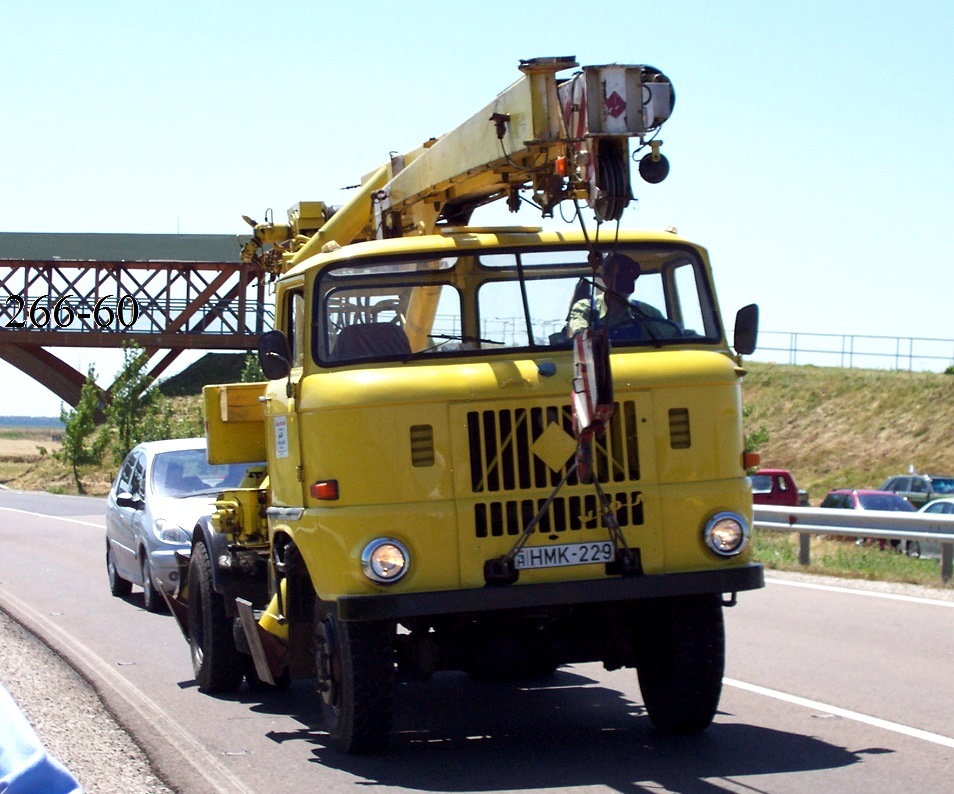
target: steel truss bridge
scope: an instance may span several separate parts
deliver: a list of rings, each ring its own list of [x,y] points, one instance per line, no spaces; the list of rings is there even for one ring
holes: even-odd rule
[[[148,354],[147,373],[156,378],[185,350],[221,350],[244,351],[254,349],[258,335],[272,326],[273,308],[266,275],[259,267],[239,261],[242,237],[215,235],[129,235],[0,233],[0,357],[48,388],[69,405],[76,406],[87,373],[78,371],[55,353],[58,348],[118,348],[133,340]]]

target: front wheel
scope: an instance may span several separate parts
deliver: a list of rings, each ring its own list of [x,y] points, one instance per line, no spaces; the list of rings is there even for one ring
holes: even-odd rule
[[[131,593],[132,586],[131,582],[121,577],[116,567],[114,555],[111,547],[107,541],[106,561],[109,586],[111,594],[116,597],[124,597]]]
[[[394,628],[390,623],[382,621],[343,622],[338,620],[326,604],[319,602],[316,611],[316,658],[318,685],[325,729],[338,749],[347,753],[371,753],[384,749],[390,738],[393,714],[395,675],[393,638]]]
[[[156,588],[153,581],[152,576],[151,566],[145,552],[143,552],[141,563],[141,570],[144,604],[146,610],[153,613],[162,612],[165,608],[165,602],[163,596]]]
[[[245,670],[244,660],[233,641],[232,620],[226,612],[224,598],[213,589],[211,562],[205,545],[199,542],[192,551],[188,573],[188,634],[194,673],[200,691],[207,693],[231,692],[236,690],[242,682]]]
[[[638,678],[647,713],[655,726],[662,732],[672,734],[692,734],[701,732],[712,722],[719,704],[724,669],[725,641],[721,599],[719,595],[702,595],[665,599],[654,609],[641,633],[644,655],[638,667]]]

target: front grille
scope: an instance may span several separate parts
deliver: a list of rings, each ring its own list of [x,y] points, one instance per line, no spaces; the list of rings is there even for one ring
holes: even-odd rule
[[[564,461],[543,462],[547,454],[534,446],[552,424],[556,424],[566,434],[570,450],[573,443],[572,411],[569,404],[541,405],[500,410],[469,411],[467,417],[471,489],[474,495],[499,497],[478,502],[473,509],[476,537],[519,535],[543,506],[547,497],[519,497],[520,491],[535,490],[550,491],[559,484],[573,460],[572,454]],[[633,400],[615,404],[612,418],[603,436],[592,441],[593,476],[603,485],[621,527],[643,524],[643,507],[640,490],[622,490],[619,484],[639,482],[640,476],[636,406]],[[600,528],[602,524],[597,499],[590,486],[586,486],[588,494],[557,495],[535,529],[544,534]],[[581,484],[574,472],[566,481],[568,488]]]
[[[475,533],[478,538],[520,535],[537,513],[544,508],[546,498],[534,499],[520,499],[479,503],[474,507]],[[538,533],[547,534],[602,528],[599,505],[595,494],[556,497],[541,518],[535,529]],[[643,525],[643,507],[641,491],[606,493],[621,528]]]
[[[471,485],[474,494],[509,492],[538,488],[552,488],[560,482],[573,458],[568,458],[560,469],[554,470],[531,450],[534,444],[551,424],[557,423],[569,437],[573,435],[571,406],[564,404],[498,410],[470,411],[467,415]],[[593,440],[593,470],[601,484],[638,481],[640,477],[636,407],[633,401],[616,402],[609,426],[603,436]],[[568,485],[580,484],[574,472],[567,481]]]

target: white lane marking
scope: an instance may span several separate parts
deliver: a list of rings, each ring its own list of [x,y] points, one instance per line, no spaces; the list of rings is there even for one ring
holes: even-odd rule
[[[765,577],[766,584],[774,584],[832,592],[845,593],[905,602],[954,608],[954,601],[949,601],[881,592],[852,588],[776,579]]]
[[[71,518],[47,514],[7,507],[0,506],[0,510],[23,514],[37,517],[54,519],[71,523],[103,529],[105,529],[105,524],[94,523]]]
[[[933,743],[949,748],[954,748],[954,738],[948,737],[875,717],[778,691],[724,677],[723,684],[814,710],[830,714]]]

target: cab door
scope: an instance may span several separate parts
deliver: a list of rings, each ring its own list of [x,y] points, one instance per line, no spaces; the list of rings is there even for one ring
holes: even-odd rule
[[[304,283],[298,282],[283,288],[278,297],[277,306],[278,314],[276,327],[284,333],[289,343],[291,369],[288,378],[271,381],[267,384],[263,398],[266,430],[266,445],[270,469],[270,484],[273,504],[283,506],[302,506],[304,491],[301,479],[300,427],[296,396],[303,372],[306,351],[305,326]]]

